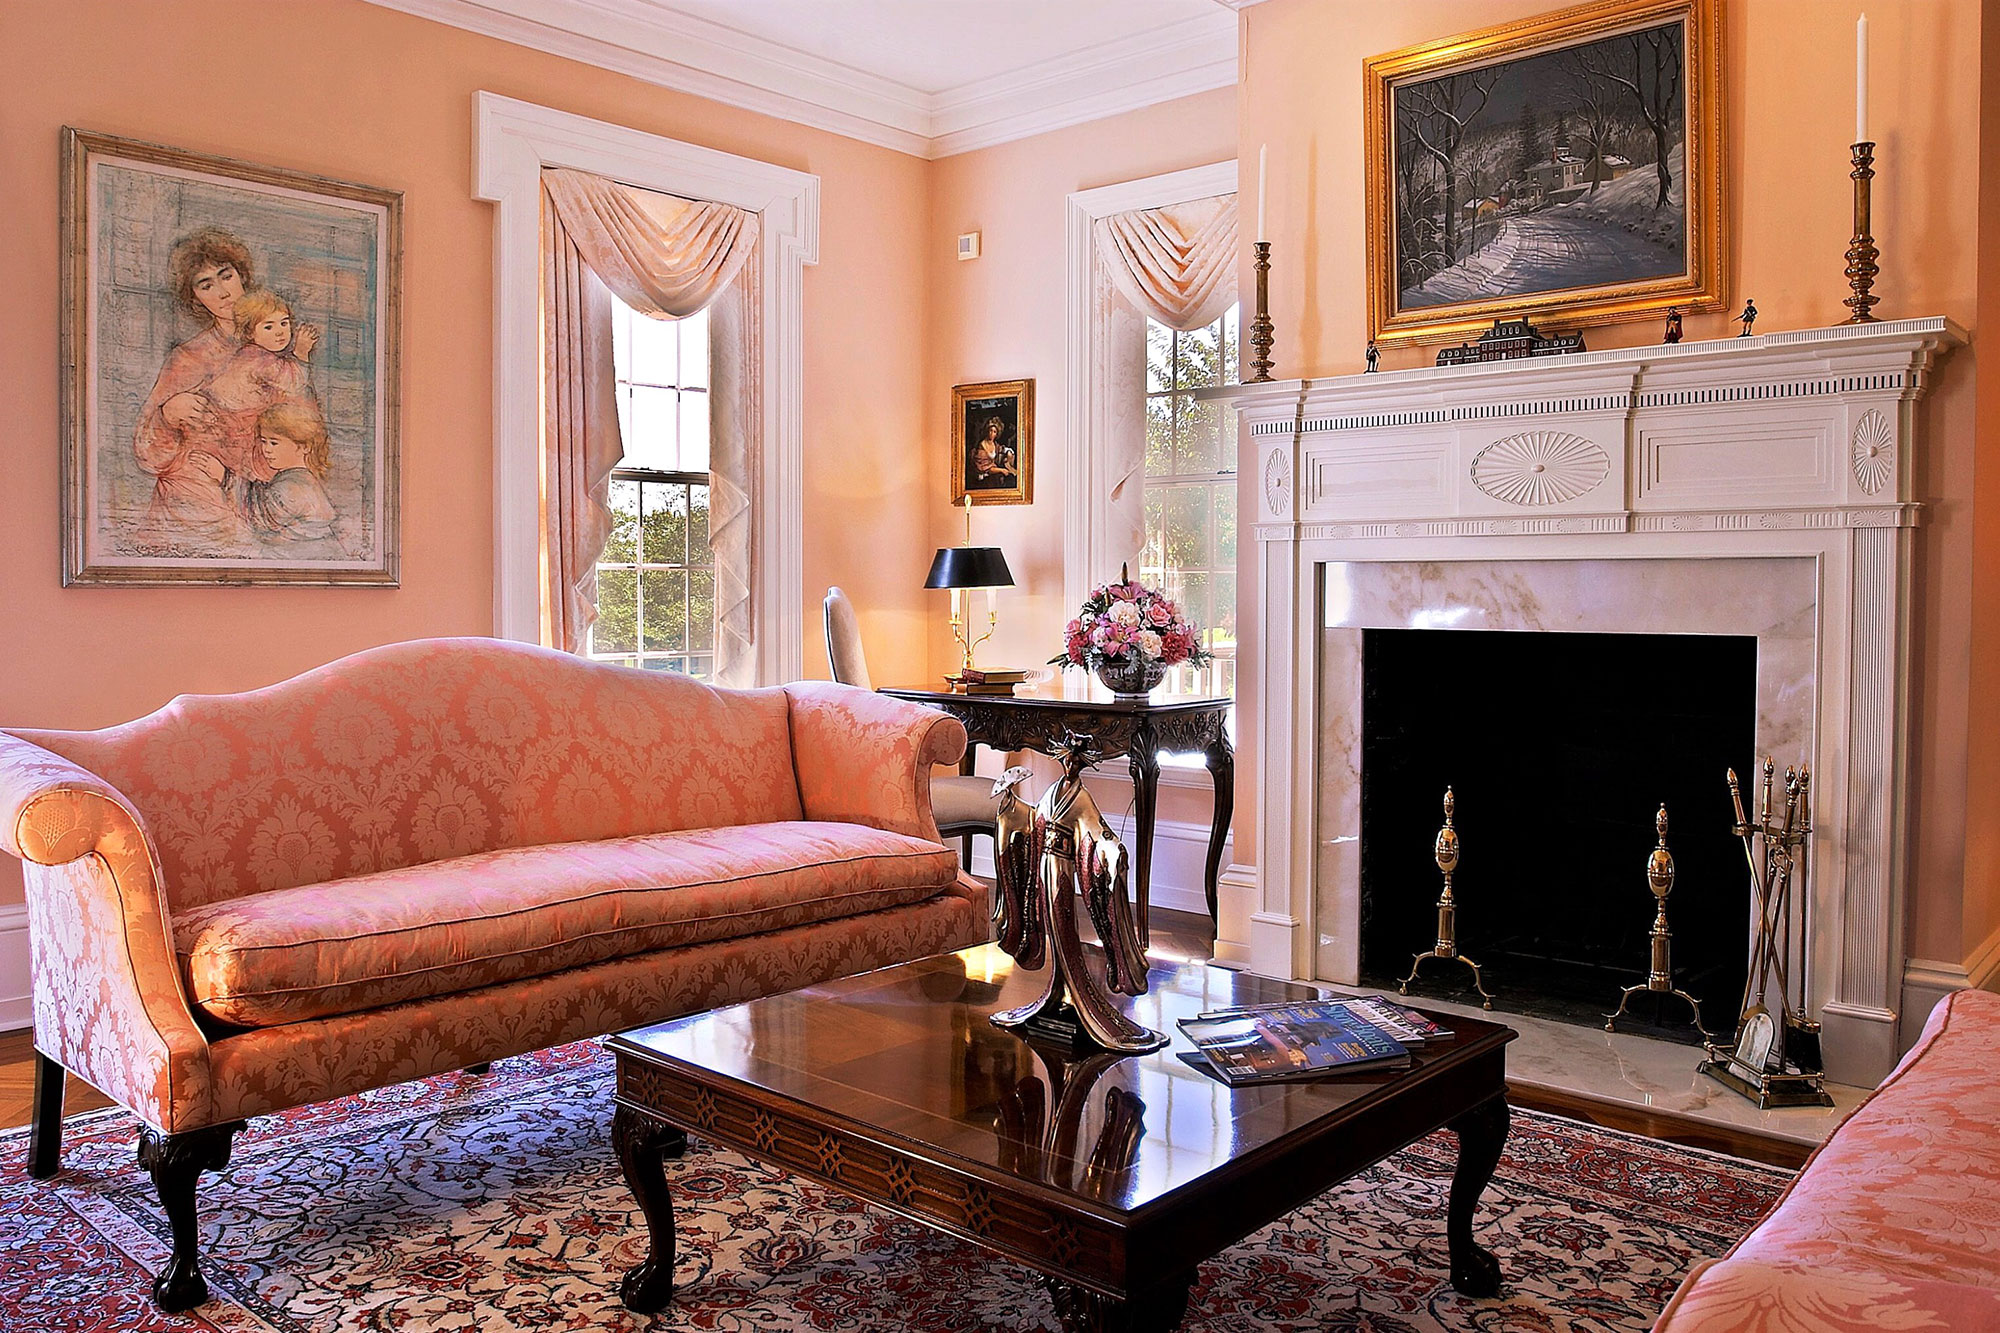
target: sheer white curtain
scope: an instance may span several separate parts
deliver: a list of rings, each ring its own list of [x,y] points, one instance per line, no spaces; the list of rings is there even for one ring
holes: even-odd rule
[[[723,684],[749,684],[755,663],[750,490],[756,473],[762,392],[757,330],[760,218],[744,209],[641,190],[583,172],[552,168],[542,172],[544,206],[545,544],[549,642],[567,651],[581,651],[595,613],[595,565],[610,531],[608,478],[624,454],[615,402],[610,295],[651,318],[679,319],[710,308],[712,369],[710,521],[716,572],[716,678]]]
[[[1110,357],[1108,390],[1117,406],[1110,423],[1108,467],[1108,542],[1124,558],[1136,558],[1144,544],[1145,374],[1145,321],[1148,317],[1180,332],[1197,330],[1215,321],[1237,298],[1238,210],[1234,193],[1111,214],[1097,219],[1091,229],[1102,281],[1094,295],[1099,302],[1110,302],[1116,354]]]

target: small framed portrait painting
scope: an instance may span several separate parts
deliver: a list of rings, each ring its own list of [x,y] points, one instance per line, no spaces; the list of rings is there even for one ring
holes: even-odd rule
[[[951,477],[953,504],[1027,504],[1033,501],[1033,439],[1034,383],[1033,379],[954,386],[953,391]]]
[[[61,229],[64,448],[63,572],[65,584],[398,584],[398,464],[401,195],[387,190],[66,128]]]

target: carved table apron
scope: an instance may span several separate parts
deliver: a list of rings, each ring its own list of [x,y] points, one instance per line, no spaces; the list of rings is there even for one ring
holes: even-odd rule
[[[1214,787],[1214,807],[1204,873],[1204,890],[1211,922],[1217,920],[1217,886],[1223,848],[1233,812],[1233,749],[1226,727],[1233,699],[1169,697],[1156,700],[1065,699],[1023,695],[974,695],[923,689],[887,688],[880,693],[942,709],[964,723],[970,741],[959,771],[970,775],[979,744],[1004,752],[1030,750],[1047,755],[1066,730],[1092,736],[1098,752],[1107,757],[1126,755],[1134,788],[1134,888],[1143,921],[1150,901],[1150,880],[1160,768],[1158,753],[1201,753]]]

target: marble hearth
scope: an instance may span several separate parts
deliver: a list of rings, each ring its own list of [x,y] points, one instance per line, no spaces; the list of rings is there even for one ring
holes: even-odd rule
[[[1248,699],[1259,787],[1256,881],[1226,880],[1217,957],[1270,973],[1351,985],[1359,968],[1360,640],[1371,627],[1748,635],[1756,639],[1756,750],[1815,771],[1812,1006],[1824,1024],[1829,1073],[1842,1082],[1871,1084],[1887,1073],[1901,1048],[1906,803],[1904,765],[1911,533],[1923,510],[1913,487],[1916,412],[1933,360],[1963,335],[1937,318],[1504,363],[1247,386],[1217,392],[1237,410],[1243,466],[1256,469],[1257,636]],[[1473,683],[1449,707],[1491,707]]]

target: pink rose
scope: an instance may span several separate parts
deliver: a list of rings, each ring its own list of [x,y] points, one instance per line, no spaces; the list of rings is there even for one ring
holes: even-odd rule
[[[1146,613],[1147,620],[1155,627],[1161,627],[1170,624],[1173,619],[1172,611],[1164,601],[1155,601],[1148,609]]]

